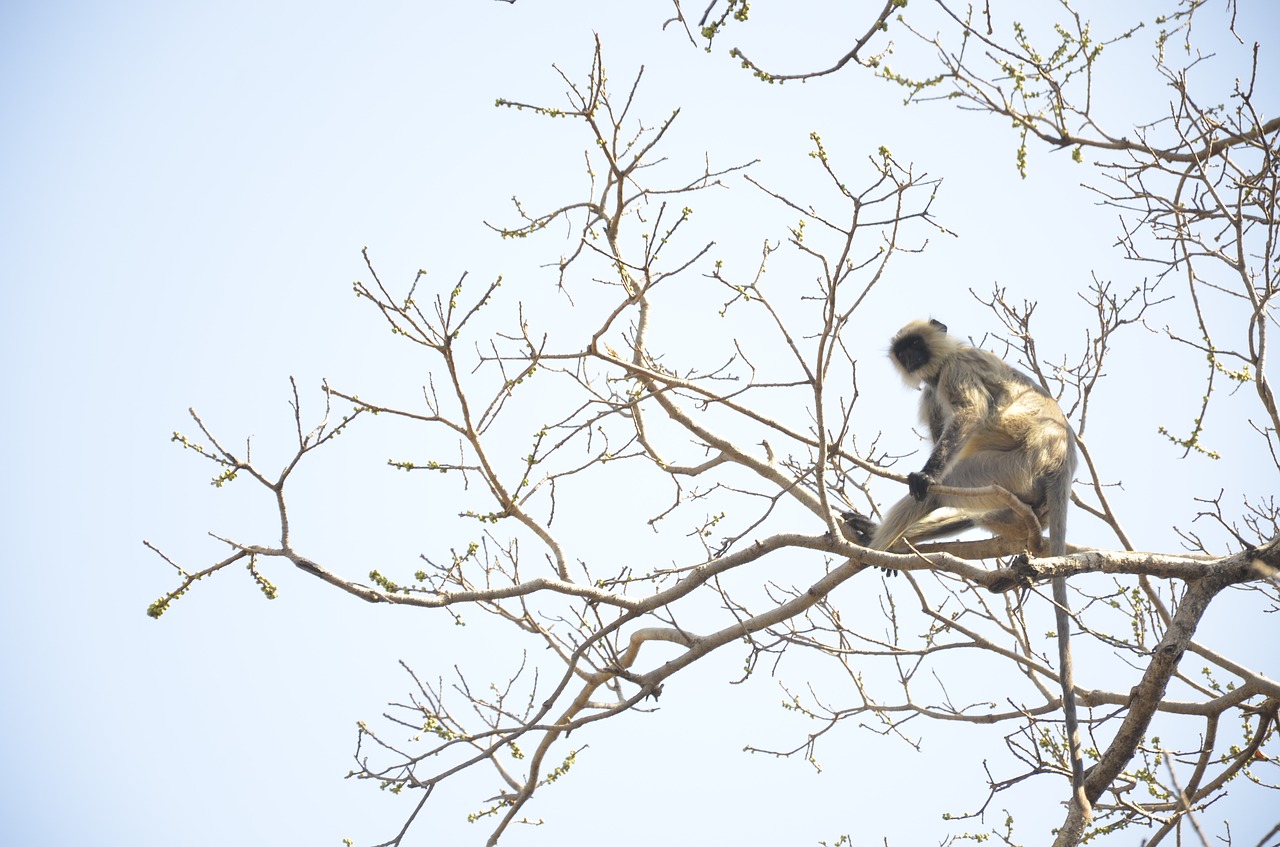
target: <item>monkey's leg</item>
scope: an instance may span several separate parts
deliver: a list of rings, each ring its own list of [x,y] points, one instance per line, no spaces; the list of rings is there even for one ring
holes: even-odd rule
[[[973,526],[972,521],[950,509],[937,510],[930,497],[923,504],[908,496],[890,508],[883,522],[878,525],[871,519],[855,511],[845,512],[841,517],[852,531],[858,543],[876,550],[886,550],[905,534],[911,540],[918,540],[957,533]],[[898,571],[887,567],[881,567],[886,574],[896,575]],[[937,517],[929,512],[940,512]]]
[[[975,519],[975,523],[993,534],[1016,544],[1024,544],[1033,538],[1033,528],[1011,509],[997,509],[983,514]],[[1048,551],[1042,536],[1037,543],[1028,547],[1032,553],[1039,555]],[[1037,516],[1042,522],[1044,517]]]
[[[912,527],[936,509],[938,505],[935,498],[927,497],[922,503],[909,496],[900,500],[889,509],[882,523],[876,528],[869,546],[879,550],[887,550]]]
[[[933,540],[932,539],[956,535],[974,527],[976,523],[974,516],[964,510],[945,506],[940,506],[908,528],[903,537],[912,542]]]
[[[976,525],[975,518],[961,510],[945,507],[939,507],[910,526],[902,536],[911,541],[924,541],[936,538],[955,535],[972,528]],[[861,545],[878,549],[873,541],[881,525],[876,523],[873,519],[856,511],[845,511],[841,516],[846,525],[852,530],[854,538]]]

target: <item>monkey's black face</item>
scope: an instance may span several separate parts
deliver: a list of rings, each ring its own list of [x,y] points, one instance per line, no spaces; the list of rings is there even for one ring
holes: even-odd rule
[[[897,340],[892,346],[891,355],[907,373],[914,373],[929,363],[931,355],[927,343],[919,334],[911,334]]]

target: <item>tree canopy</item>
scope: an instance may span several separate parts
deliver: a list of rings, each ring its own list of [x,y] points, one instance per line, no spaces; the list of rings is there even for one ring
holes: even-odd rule
[[[556,173],[560,195],[528,197],[516,183],[512,206],[486,221],[498,241],[543,259],[539,274],[385,274],[370,246],[354,295],[403,346],[402,386],[292,385],[294,445],[272,464],[199,411],[173,440],[209,467],[215,486],[266,491],[273,528],[250,537],[218,534],[222,552],[196,564],[150,544],[177,576],[148,613],[177,615],[196,584],[227,568],[245,568],[263,595],[276,597],[287,565],[356,599],[452,619],[494,659],[473,670],[439,647],[404,659],[409,687],[378,719],[359,722],[353,776],[414,800],[380,844],[415,844],[422,814],[456,781],[471,779],[466,807],[491,842],[518,843],[544,792],[574,792],[594,738],[639,731],[657,708],[697,725],[733,711],[740,688],[671,696],[730,656],[742,684],[775,679],[783,700],[747,751],[824,766],[829,746],[846,756],[864,732],[887,736],[982,791],[968,807],[926,808],[936,839],[1075,844],[1100,838],[1265,844],[1280,828],[1273,812],[1234,830],[1216,813],[1225,796],[1256,810],[1272,807],[1280,686],[1251,657],[1214,650],[1202,637],[1209,610],[1227,602],[1248,643],[1273,645],[1280,556],[1280,416],[1267,370],[1280,270],[1280,131],[1262,42],[1236,25],[1242,10],[1191,2],[1103,29],[1070,3],[970,7],[889,0],[880,11],[818,9],[807,27],[838,23],[844,50],[797,67],[774,67],[785,34],[754,30],[757,14],[800,14],[721,0],[693,8],[678,0],[650,25],[759,81],[762,101],[821,84],[834,121],[857,121],[860,90],[891,85],[907,110],[971,110],[965,129],[1009,151],[1009,168],[1028,184],[1002,200],[1003,215],[1033,218],[1062,201],[1031,184],[1039,161],[1069,155],[1111,234],[1103,241],[1062,228],[1044,232],[1040,263],[1015,282],[963,267],[945,287],[916,279],[917,257],[1002,219],[969,217],[925,152],[954,141],[942,131],[906,156],[884,144],[860,152],[832,148],[820,127],[808,134],[807,176],[783,185],[763,174],[749,138],[698,137],[701,154],[677,137],[689,106],[674,91],[648,92],[646,67],[617,67],[601,38],[545,76],[517,79],[495,105],[511,114],[511,161]],[[965,538],[882,552],[856,544],[839,517],[850,508],[875,514],[901,495],[925,448],[882,352],[900,320],[977,307],[960,331],[1023,370],[1060,402],[1081,441],[1067,556],[1038,558],[1010,539]],[[341,483],[324,468],[340,437],[389,445],[388,465],[433,497],[409,532],[422,557],[367,566],[319,550],[293,532],[295,488]],[[1049,579],[1067,578],[1091,820],[1072,807]],[[1156,414],[1164,428],[1141,433],[1159,468],[1112,444],[1131,406]],[[1118,248],[1125,262],[1084,279],[1055,278],[1055,257]],[[879,839],[874,803],[854,799],[859,830],[836,834],[792,828],[799,841]],[[1154,507],[1177,532],[1165,549],[1144,550],[1128,528]],[[1137,45],[1151,57],[1147,79],[1111,78],[1108,54]],[[980,736],[979,755],[952,755],[921,743],[934,734]],[[552,137],[562,159],[521,158],[524,136]],[[1200,39],[1240,47],[1209,56]],[[1209,436],[1223,420],[1230,444]]]

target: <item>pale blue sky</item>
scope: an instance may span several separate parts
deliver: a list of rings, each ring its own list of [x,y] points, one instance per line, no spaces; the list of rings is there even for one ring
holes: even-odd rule
[[[1085,313],[1073,296],[1093,271],[1130,289],[1145,271],[1119,261],[1113,216],[1073,186],[1087,176],[1064,155],[1033,149],[1031,178],[1022,182],[1013,168],[1015,141],[1002,122],[937,107],[900,109],[900,92],[856,74],[780,88],[757,83],[724,56],[734,33],[709,56],[662,25],[664,4],[580,2],[96,3],[51,1],[0,6],[0,243],[4,307],[0,312],[4,549],[0,613],[0,714],[6,727],[0,843],[61,845],[368,844],[390,837],[413,801],[345,780],[359,718],[372,721],[409,688],[397,658],[434,677],[460,661],[499,662],[502,633],[471,614],[465,631],[442,615],[365,606],[277,565],[268,569],[283,597],[268,604],[239,572],[202,584],[157,623],[143,613],[173,582],[164,564],[141,546],[144,537],[195,569],[223,555],[206,533],[266,530],[263,498],[248,488],[214,492],[207,470],[168,441],[193,405],[234,444],[253,434],[255,455],[276,456],[291,436],[287,377],[295,375],[314,409],[319,381],[407,398],[421,385],[420,365],[350,293],[367,245],[385,279],[402,283],[423,267],[439,279],[505,277],[534,299],[552,288],[559,241],[501,242],[481,221],[511,221],[512,193],[534,207],[570,199],[581,182],[581,137],[568,125],[493,107],[495,97],[560,103],[558,67],[581,79],[598,31],[615,82],[647,65],[641,103],[651,120],[683,107],[668,153],[697,168],[704,150],[721,166],[760,157],[757,177],[802,196],[816,184],[807,137],[814,129],[849,170],[881,145],[945,182],[933,211],[959,234],[896,266],[901,275],[879,304],[890,329],[926,308],[970,336],[997,329],[966,292],[1000,283],[1079,324]],[[854,831],[867,843],[936,844],[942,834],[930,793],[959,808],[982,801],[971,766],[1000,736],[977,729],[947,740],[956,771],[925,769],[909,747],[850,727],[819,776],[802,763],[745,756],[742,745],[794,737],[773,729],[780,694],[768,679],[732,689],[740,657],[724,655],[667,692],[659,712],[598,726],[581,769],[528,810],[549,823],[513,833],[510,843],[812,844]],[[410,573],[453,504],[385,464],[386,444],[356,442],[307,473],[296,520],[306,544],[359,575],[372,567]],[[1153,434],[1156,424],[1187,422],[1194,406],[1160,417],[1136,402],[1160,390],[1150,382],[1112,387],[1125,401],[1093,446],[1127,485],[1116,497],[1139,547],[1173,549],[1169,525],[1195,515],[1187,490],[1152,489],[1149,474],[1175,455]],[[698,207],[698,223],[733,222],[715,233],[719,254],[746,267],[792,218],[741,184]],[[807,3],[790,20],[761,17],[758,53],[800,69],[839,55],[844,36],[835,3]],[[464,821],[483,789],[465,782],[443,795],[408,844],[482,843],[485,831]],[[1149,106],[1150,37],[1112,58],[1136,87],[1098,92],[1114,114]],[[878,359],[888,332],[865,338],[864,390],[884,397],[883,427],[912,416],[911,402]],[[1215,475],[1259,476],[1254,492],[1275,486],[1241,455],[1214,466],[1192,458],[1172,473],[1212,495]],[[1224,610],[1203,635],[1280,677],[1274,650],[1237,640]],[[1252,36],[1279,48],[1276,12],[1254,19],[1241,10]],[[1247,835],[1275,815],[1240,808],[1236,826]],[[592,519],[607,541],[611,504],[604,497]],[[761,801],[793,811],[761,813]]]

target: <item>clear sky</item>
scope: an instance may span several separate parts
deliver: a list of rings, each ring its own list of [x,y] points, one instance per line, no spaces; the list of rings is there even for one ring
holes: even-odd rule
[[[596,31],[616,81],[646,66],[641,103],[652,120],[682,107],[669,155],[726,164],[761,158],[756,176],[802,195],[815,181],[807,135],[818,130],[832,154],[854,164],[881,146],[945,181],[934,212],[960,234],[897,266],[903,275],[881,304],[888,330],[865,338],[867,390],[887,398],[883,427],[913,414],[879,357],[890,330],[927,309],[973,337],[996,328],[967,292],[1000,283],[1079,324],[1086,314],[1073,296],[1093,271],[1130,289],[1144,272],[1120,261],[1114,217],[1075,185],[1087,177],[1063,155],[1034,149],[1027,181],[1014,170],[1015,139],[1000,122],[940,107],[901,109],[899,91],[854,74],[779,88],[760,85],[725,56],[734,32],[709,56],[668,27],[663,3],[517,2],[11,2],[0,5],[0,317],[4,546],[0,612],[0,712],[5,724],[0,843],[61,845],[368,844],[390,837],[412,802],[342,778],[350,767],[357,719],[374,720],[410,687],[397,659],[434,678],[458,662],[492,660],[504,641],[481,621],[460,631],[443,615],[367,606],[277,565],[269,570],[283,596],[268,604],[239,572],[202,584],[157,622],[144,609],[174,584],[166,565],[141,545],[147,538],[194,570],[223,555],[206,531],[250,535],[269,526],[263,498],[247,488],[213,491],[208,470],[168,441],[193,405],[232,443],[253,435],[255,456],[283,455],[292,431],[288,378],[293,374],[314,409],[320,381],[410,398],[421,383],[420,364],[350,292],[367,245],[385,279],[406,282],[419,267],[442,279],[505,277],[532,299],[552,291],[560,241],[501,242],[482,222],[513,222],[512,194],[538,206],[577,198],[582,142],[567,126],[494,107],[494,98],[560,103],[556,64],[574,79],[586,74]],[[529,809],[549,823],[515,833],[510,843],[672,843],[811,844],[851,831],[894,844],[937,843],[939,831],[927,793],[950,791],[954,808],[981,801],[982,785],[958,786],[949,772],[924,772],[910,747],[853,728],[826,772],[740,753],[778,713],[779,691],[763,679],[751,694],[729,686],[739,658],[724,656],[667,693],[657,714],[623,718],[592,737],[583,770]],[[339,453],[306,476],[304,544],[361,574],[372,567],[410,572],[453,504],[384,464],[387,450],[375,442]],[[1138,547],[1175,549],[1169,526],[1196,514],[1187,491],[1150,490],[1151,468],[1214,493],[1214,474],[1260,475],[1255,491],[1275,485],[1238,456],[1212,468],[1195,459],[1179,464],[1153,428],[1170,420],[1144,407],[1160,384],[1124,382],[1125,407],[1095,449],[1115,463]],[[800,4],[784,19],[759,8],[757,51],[787,68],[806,69],[838,56],[851,25],[834,2]],[[704,208],[723,255],[747,265],[791,221],[742,184]],[[483,830],[464,821],[480,794],[447,794],[409,844],[483,843]],[[1109,59],[1134,89],[1098,92],[1112,114],[1150,106],[1150,37]],[[1238,638],[1225,612],[1204,635],[1280,676],[1275,652]],[[1280,49],[1276,12],[1256,1],[1241,11],[1245,33]],[[954,743],[960,775],[998,736],[976,730]],[[897,814],[864,834],[855,794]],[[612,502],[589,513],[607,539]],[[1265,812],[1239,809],[1237,827],[1259,826]],[[795,813],[759,812],[762,800]]]

